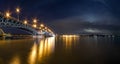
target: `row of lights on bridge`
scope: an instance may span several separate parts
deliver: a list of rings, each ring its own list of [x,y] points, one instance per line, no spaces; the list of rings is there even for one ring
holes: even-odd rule
[[[53,33],[50,29],[43,24],[40,24],[40,25],[39,29],[45,31],[46,30]],[[17,20],[20,21],[19,19],[19,15],[21,10],[18,6],[16,9],[17,16]],[[39,28],[37,26],[37,22],[38,20],[37,19],[33,19],[33,23],[32,27],[37,28]],[[11,17],[11,15],[10,11],[7,11],[5,14],[6,17],[9,18]],[[26,20],[24,20],[24,24],[26,24],[27,26],[28,22],[27,20]]]
[[[8,12],[5,12],[5,16],[8,18],[12,16],[11,15],[10,11],[6,11]],[[19,21],[19,17],[20,9],[18,6],[16,9],[16,12],[18,17],[18,21]]]

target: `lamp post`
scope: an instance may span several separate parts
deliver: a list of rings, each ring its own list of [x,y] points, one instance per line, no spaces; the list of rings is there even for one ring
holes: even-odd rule
[[[24,21],[25,26],[28,22],[27,20],[24,20]]]
[[[44,24],[40,24],[41,27],[44,27]]]
[[[37,19],[33,19],[33,27],[36,28],[37,28],[37,24],[35,23],[37,23]]]
[[[33,23],[37,24],[35,23],[37,23],[37,19],[33,19]]]
[[[9,18],[11,14],[8,10],[5,14],[6,17]]]
[[[20,8],[18,6],[16,9],[17,16],[18,22],[19,20]]]
[[[38,26],[35,24],[33,24],[33,27],[36,28]]]

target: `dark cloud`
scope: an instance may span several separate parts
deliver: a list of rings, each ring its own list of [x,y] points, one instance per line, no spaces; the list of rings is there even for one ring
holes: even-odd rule
[[[73,33],[77,33],[75,34],[82,33],[93,33],[91,32],[96,33],[106,33],[111,34],[115,32],[115,31],[119,32],[120,31],[120,27],[119,29],[120,25],[116,25],[109,23],[108,23],[105,21],[100,21],[102,22],[99,21],[98,23],[94,22],[89,22],[79,18],[73,17],[69,18],[67,18],[66,20],[66,18],[61,20],[57,20],[52,22],[49,24],[53,29],[57,31],[57,33],[63,34],[66,33],[71,33],[69,34]]]
[[[27,17],[30,21],[32,18],[37,16],[40,21],[42,21],[51,27],[55,32],[60,33],[75,33],[90,32],[94,32],[111,33],[119,33],[120,29],[117,27],[120,27],[120,7],[119,0],[28,0],[11,0],[13,1],[7,0],[0,0],[0,11],[4,12],[7,9],[11,9],[9,10],[14,11],[14,8],[19,5],[21,7],[22,11],[21,16],[21,20],[22,20]],[[15,16],[15,14],[13,11],[13,16]]]

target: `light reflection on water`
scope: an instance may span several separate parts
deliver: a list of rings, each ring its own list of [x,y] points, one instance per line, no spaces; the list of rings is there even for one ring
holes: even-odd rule
[[[20,58],[17,54],[16,56],[15,56],[11,59],[10,64],[21,64],[20,61],[21,63]]]
[[[0,53],[1,51],[0,56],[0,64],[34,64],[39,63],[39,64],[43,62],[45,58],[46,59],[53,51],[54,53],[55,41],[55,37],[49,37],[51,38],[41,39],[34,39],[36,40],[29,38],[31,39],[16,39],[18,40],[14,39],[13,40],[7,39],[8,40],[4,39],[0,40]]]
[[[78,41],[80,37],[76,35],[64,35],[63,34],[62,39],[67,50],[68,49],[72,49],[70,48],[78,43],[75,41]]]
[[[34,42],[34,44],[31,49],[31,50],[28,61],[29,63],[30,64],[35,64],[37,57],[37,46]]]
[[[29,61],[29,64],[35,64],[37,63],[35,62],[40,63],[54,51],[55,43],[55,38],[53,37],[49,37],[51,38],[41,39],[38,43],[38,45],[35,41],[34,44],[31,49],[31,50],[28,61]]]
[[[119,41],[120,43],[120,37],[106,37],[92,36],[87,36],[69,35],[63,35],[61,36],[53,37],[42,39],[41,38],[35,39],[31,38],[27,39],[11,39],[1,39],[0,42],[0,64],[108,64],[114,62],[117,62],[119,57],[120,57],[120,49],[119,45],[120,47]],[[116,63],[112,63],[114,64]]]

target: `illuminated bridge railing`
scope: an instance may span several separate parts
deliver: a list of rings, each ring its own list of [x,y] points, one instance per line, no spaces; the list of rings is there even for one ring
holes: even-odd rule
[[[49,34],[47,33],[52,34],[53,34],[53,31],[51,30],[47,27],[46,27],[42,24],[41,23],[41,27],[35,27],[37,28],[33,27],[33,25],[28,23],[26,24],[25,25],[23,21],[19,21],[19,20],[15,18],[10,16],[8,19],[4,14],[0,12],[0,27],[12,27],[23,28],[30,31],[34,34],[43,34],[44,33],[45,34]],[[39,32],[38,33],[38,31],[39,31]],[[41,32],[42,33],[40,33],[40,32]]]

